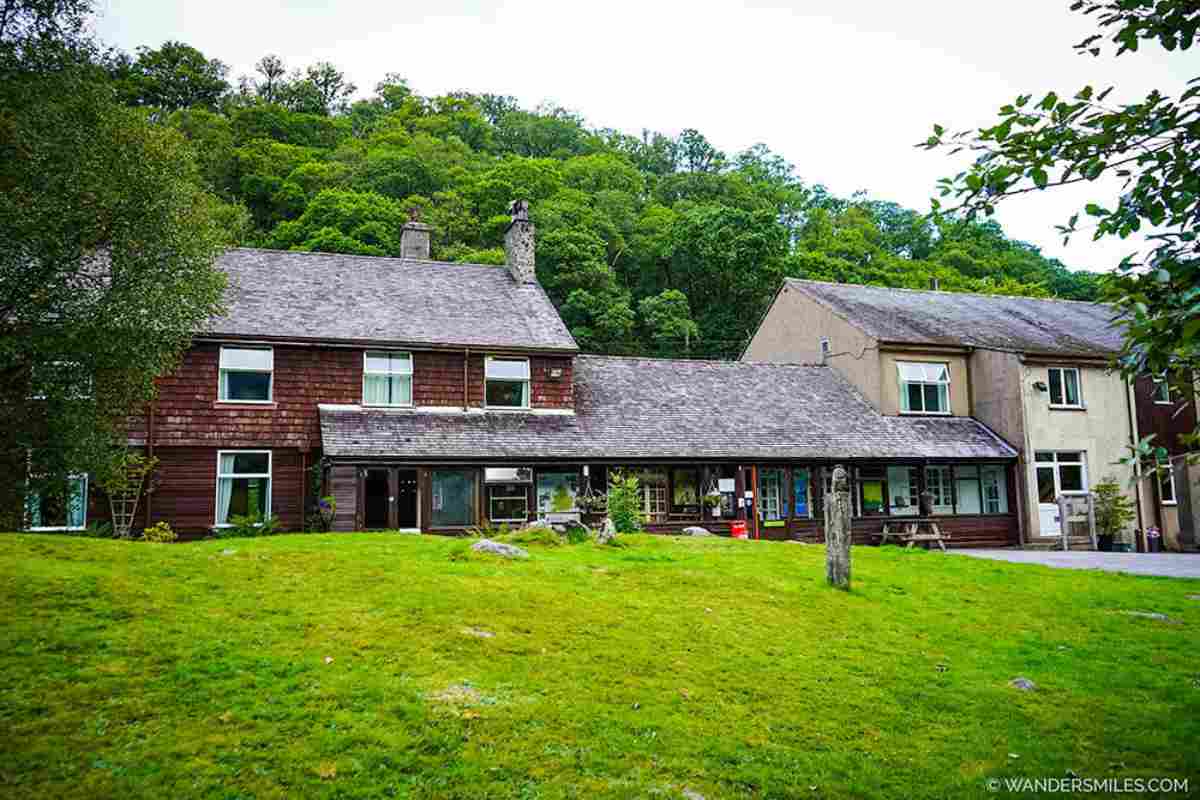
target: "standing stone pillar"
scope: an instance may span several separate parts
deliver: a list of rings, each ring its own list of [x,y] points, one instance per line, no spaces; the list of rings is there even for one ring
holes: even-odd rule
[[[841,589],[850,590],[851,511],[847,472],[840,464],[833,470],[831,491],[826,495],[824,502],[824,513],[825,535],[827,550],[827,579],[830,585]]]

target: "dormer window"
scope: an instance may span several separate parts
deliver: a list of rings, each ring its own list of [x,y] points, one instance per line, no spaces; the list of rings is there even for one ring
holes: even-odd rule
[[[363,390],[363,404],[370,406],[410,406],[412,402],[412,392],[413,370],[411,354],[406,352],[366,351],[364,355]]]
[[[221,347],[219,362],[219,390],[218,399],[223,402],[266,403],[272,401],[273,379],[273,348]]]
[[[900,386],[900,404],[902,413],[921,414],[950,414],[949,392],[950,378],[947,363],[897,362]]]
[[[1051,407],[1069,408],[1082,408],[1079,371],[1077,368],[1051,367],[1048,372],[1049,390],[1049,398]]]
[[[485,368],[485,405],[489,408],[528,408],[530,395],[530,366],[527,358],[515,358],[487,357]]]

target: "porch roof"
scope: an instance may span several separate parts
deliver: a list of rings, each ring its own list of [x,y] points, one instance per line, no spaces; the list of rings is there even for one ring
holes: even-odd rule
[[[811,365],[578,356],[574,367],[576,406],[575,414],[367,409],[355,406],[321,406],[320,413],[324,454],[337,458],[394,458],[412,460],[662,460],[1012,459],[1017,453],[976,419],[957,417],[888,417],[878,414],[853,387],[829,367]]]

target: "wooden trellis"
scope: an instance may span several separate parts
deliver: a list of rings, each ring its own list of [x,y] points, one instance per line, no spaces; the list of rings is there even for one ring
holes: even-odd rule
[[[158,459],[148,458],[135,453],[125,452],[116,457],[103,481],[102,486],[109,500],[115,538],[129,538],[141,496],[148,477],[153,471]]]

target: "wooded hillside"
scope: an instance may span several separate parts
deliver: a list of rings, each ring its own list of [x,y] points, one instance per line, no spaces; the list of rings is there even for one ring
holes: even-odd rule
[[[783,276],[926,289],[934,277],[947,290],[1095,299],[1100,278],[1043,257],[1035,246],[1008,239],[997,224],[929,220],[911,209],[861,196],[838,197],[798,176],[793,166],[762,144],[735,155],[719,151],[696,129],[672,137],[645,130],[640,136],[589,127],[581,116],[557,106],[524,109],[511,97],[483,94],[419,95],[397,75],[389,75],[367,100],[349,101],[357,90],[333,64],[290,72],[277,57],[267,56],[233,89],[224,65],[179,42],[110,59],[107,68],[118,96],[191,140],[209,188],[222,199],[230,240],[243,245],[397,256],[400,226],[414,213],[434,227],[433,257],[444,260],[500,264],[507,205],[514,198],[529,199],[537,229],[538,275],[585,351],[736,358]]]

